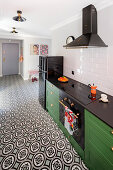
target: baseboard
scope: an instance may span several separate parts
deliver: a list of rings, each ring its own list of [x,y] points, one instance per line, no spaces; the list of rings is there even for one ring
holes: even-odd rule
[[[27,78],[22,78],[25,80],[30,80]]]
[[[24,80],[28,80],[28,78],[23,77],[21,74],[20,75],[23,79]]]

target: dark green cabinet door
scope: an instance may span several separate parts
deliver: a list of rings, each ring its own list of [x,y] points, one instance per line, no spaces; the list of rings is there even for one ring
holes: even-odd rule
[[[113,145],[113,141],[112,136],[110,132],[111,132],[111,128],[109,127],[104,123],[96,117],[86,110],[85,113],[85,160],[87,167],[88,167],[92,170],[113,170],[113,153],[112,149]]]
[[[46,108],[48,111],[50,115],[54,120],[58,125],[59,123],[59,95],[55,95],[57,94],[55,93],[48,88],[46,88]],[[55,88],[54,89],[55,91]]]
[[[48,89],[58,96],[59,96],[59,89],[53,85],[53,84],[46,80],[46,88]]]
[[[90,170],[113,170],[113,165],[106,157],[106,155],[103,155],[100,151],[96,146],[96,142],[95,144],[91,142],[90,142],[85,150],[85,162],[88,168],[90,168]]]

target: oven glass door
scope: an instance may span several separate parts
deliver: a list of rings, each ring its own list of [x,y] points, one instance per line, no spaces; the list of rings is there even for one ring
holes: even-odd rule
[[[70,134],[71,135],[73,135],[75,133],[79,133],[80,123],[80,118],[78,114],[79,114],[77,110],[70,107],[70,106],[67,102],[63,101],[61,102],[60,100],[60,120],[61,122],[65,127]]]
[[[74,109],[76,108],[71,108],[71,106],[66,102],[61,100],[59,101],[60,107],[60,121],[67,130],[72,137],[73,135],[73,137],[76,141],[82,148],[83,150],[84,148],[84,129],[83,114],[82,117],[78,110]],[[69,111],[73,111],[69,114],[69,112],[67,115],[65,107],[66,106],[71,110]],[[79,116],[76,115],[79,113]],[[75,114],[75,118],[73,117]],[[73,116],[70,115],[74,114],[73,115]]]

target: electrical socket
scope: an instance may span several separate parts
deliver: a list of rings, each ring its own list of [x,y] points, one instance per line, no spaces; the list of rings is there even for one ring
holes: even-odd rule
[[[74,71],[72,71],[72,75],[74,75]]]

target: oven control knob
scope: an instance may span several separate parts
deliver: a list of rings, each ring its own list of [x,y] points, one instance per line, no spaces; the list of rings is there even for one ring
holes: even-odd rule
[[[65,96],[64,101],[67,101],[67,98]]]
[[[74,103],[71,103],[71,107],[75,106],[74,105]]]

